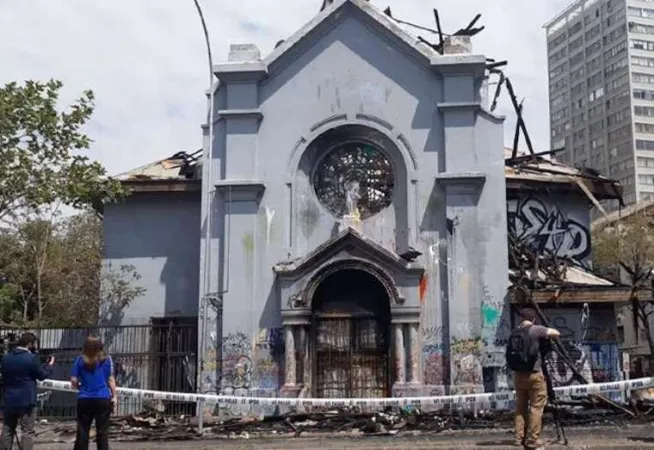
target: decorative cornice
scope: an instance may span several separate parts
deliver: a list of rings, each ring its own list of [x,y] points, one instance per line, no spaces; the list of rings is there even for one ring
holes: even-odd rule
[[[267,76],[268,72],[267,65],[263,62],[257,61],[255,62],[225,63],[214,65],[213,71],[216,76],[221,82],[226,84],[244,82],[258,82]]]
[[[240,119],[255,119],[260,120],[263,118],[263,114],[260,109],[227,109],[223,110],[219,110],[218,113],[219,119],[229,119],[233,118]]]
[[[216,192],[226,197],[226,201],[259,201],[263,195],[265,188],[265,184],[260,180],[245,180],[228,179],[224,180],[221,180],[215,183]]]
[[[442,112],[453,111],[476,111],[481,110],[481,103],[477,102],[442,102],[437,104],[438,110]]]
[[[450,173],[444,172],[436,175],[435,179],[435,183],[444,188],[447,193],[452,194],[477,194],[482,189],[486,179],[486,174],[478,172],[472,172]]]

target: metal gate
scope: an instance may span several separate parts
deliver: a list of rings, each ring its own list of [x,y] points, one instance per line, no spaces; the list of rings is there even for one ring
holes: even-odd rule
[[[177,392],[188,393],[195,392],[196,388],[197,345],[198,339],[197,318],[152,318],[153,324],[151,338],[152,353],[155,358],[151,367],[151,385],[154,389],[169,392]],[[179,414],[192,414],[195,410],[196,404],[192,402],[164,402],[165,410],[174,410]]]
[[[390,381],[388,324],[372,315],[336,317],[332,315],[315,315],[313,329],[315,380],[315,395],[319,398],[374,398],[389,396]]]

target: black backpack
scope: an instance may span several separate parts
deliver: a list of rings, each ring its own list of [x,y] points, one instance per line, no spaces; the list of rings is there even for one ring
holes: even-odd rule
[[[529,332],[530,326],[526,326],[514,330],[509,337],[506,350],[506,355],[507,367],[513,371],[522,372],[528,372],[533,370],[539,356],[539,341],[530,337]]]

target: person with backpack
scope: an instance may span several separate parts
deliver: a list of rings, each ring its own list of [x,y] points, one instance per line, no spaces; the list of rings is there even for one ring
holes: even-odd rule
[[[533,308],[524,308],[519,313],[522,322],[511,334],[508,340],[506,352],[507,367],[515,372],[514,377],[514,385],[516,393],[515,436],[517,446],[523,446],[527,449],[542,449],[544,444],[539,439],[542,426],[542,416],[547,400],[547,385],[542,371],[541,344],[548,339],[560,337],[560,331],[535,324],[537,315]]]

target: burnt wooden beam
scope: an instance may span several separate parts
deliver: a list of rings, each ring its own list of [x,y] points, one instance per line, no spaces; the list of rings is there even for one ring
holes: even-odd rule
[[[444,37],[442,29],[439,15],[438,11],[434,7],[433,12],[439,38],[439,44],[441,51],[442,51],[444,44]]]
[[[518,124],[523,134],[529,151],[531,155],[534,155],[533,145],[522,115],[522,111],[518,103],[517,98],[515,94],[513,86],[509,78],[505,76],[505,83],[513,106],[518,118]],[[517,156],[516,152],[514,151],[513,157]]]

